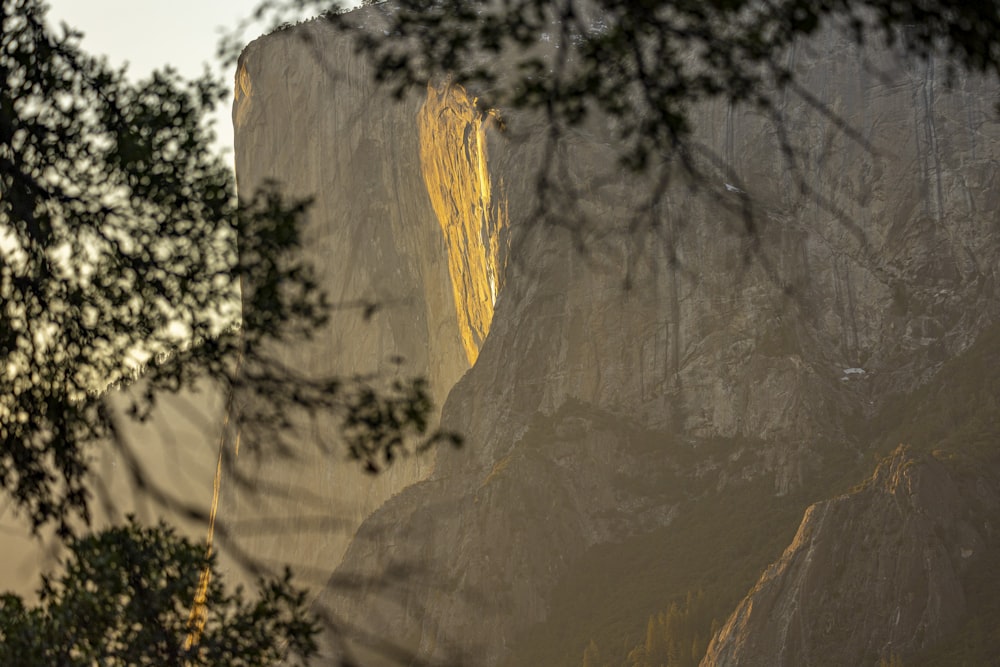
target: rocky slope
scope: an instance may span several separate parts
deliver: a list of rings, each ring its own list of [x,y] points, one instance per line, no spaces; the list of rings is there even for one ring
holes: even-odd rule
[[[620,174],[606,127],[598,118],[563,139],[554,156],[562,197],[549,193],[567,225],[538,225],[534,172],[542,163],[546,125],[533,116],[505,115],[506,132],[469,107],[470,94],[452,87],[413,92],[398,104],[371,82],[370,71],[345,38],[316,21],[257,40],[242,55],[235,111],[240,192],[273,177],[319,199],[310,217],[306,255],[338,298],[378,298],[389,305],[372,325],[346,314],[311,346],[286,352],[291,363],[343,372],[385,369],[382,359],[400,352],[445,401],[441,422],[466,435],[466,450],[438,457],[434,469],[404,472],[351,511],[355,519],[389,498],[361,527],[323,601],[373,633],[434,659],[457,658],[466,664],[577,664],[590,633],[626,624],[705,580],[721,581],[718,599],[733,605],[791,538],[803,508],[862,476],[870,454],[910,415],[898,411],[912,392],[934,384],[947,360],[963,355],[998,318],[997,160],[1000,142],[989,85],[961,77],[946,91],[938,63],[906,64],[887,51],[862,51],[832,32],[788,54],[807,88],[861,137],[850,136],[801,96],[785,95],[781,121],[797,151],[794,166],[782,158],[773,121],[720,102],[697,109],[697,138],[728,166],[692,182],[678,172],[653,216],[633,225],[649,185]],[[873,482],[869,491],[812,510],[803,533],[831,543],[815,522],[859,516],[872,548],[845,550],[850,574],[888,576],[878,593],[902,610],[890,633],[864,644],[864,652],[891,639],[918,648],[952,628],[954,615],[909,613],[933,593],[940,608],[960,612],[960,596],[945,575],[921,594],[910,589],[922,566],[911,562],[890,571],[873,566],[870,557],[888,550],[889,517],[877,503],[890,482]],[[339,461],[307,459],[303,466],[268,463],[261,470],[283,486],[352,500],[370,493],[355,480],[341,492],[330,491]],[[269,556],[332,570],[342,547],[324,535],[294,535],[272,544],[249,540]],[[793,556],[814,543],[801,537],[779,579],[826,586]],[[738,631],[757,617],[738,611],[712,650],[752,646]],[[761,251],[750,255],[740,208],[751,202]],[[356,573],[377,582],[353,599],[333,583]],[[930,521],[904,534],[914,550],[932,549]],[[793,609],[774,593],[778,627],[793,627]],[[812,615],[807,627],[837,626],[836,617]],[[405,586],[387,592],[384,583],[402,572]],[[612,600],[603,580],[631,599]]]
[[[769,567],[711,644],[702,665],[861,665],[919,653],[957,629],[967,610],[961,576],[987,555],[987,544],[996,539],[993,526],[999,503],[995,478],[962,479],[943,463],[929,456],[916,458],[902,446],[880,465],[872,478],[854,492],[809,507],[793,541],[778,561]]]

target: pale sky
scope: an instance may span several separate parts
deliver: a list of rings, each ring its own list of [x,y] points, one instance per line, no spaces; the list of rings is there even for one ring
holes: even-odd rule
[[[154,69],[170,64],[185,76],[194,77],[201,73],[206,63],[218,72],[220,67],[215,55],[218,42],[222,32],[234,29],[252,13],[259,0],[93,0],[47,0],[49,20],[54,27],[64,22],[84,33],[82,47],[90,53],[107,55],[112,64],[130,63],[129,72],[135,78],[145,77]],[[231,154],[232,130],[229,106],[231,99],[216,114],[215,128],[221,146]],[[247,37],[251,40],[264,30],[262,26]],[[225,71],[225,80],[232,81],[232,73]]]

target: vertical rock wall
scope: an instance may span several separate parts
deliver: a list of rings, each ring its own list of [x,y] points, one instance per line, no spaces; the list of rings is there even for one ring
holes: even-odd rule
[[[675,172],[655,211],[638,216],[649,185],[620,173],[607,122],[599,118],[565,136],[553,156],[565,217],[589,223],[575,228],[537,224],[536,170],[543,162],[547,126],[532,115],[505,118],[508,132],[484,136],[467,94],[446,87],[412,94],[396,106],[349,44],[314,22],[263,39],[249,46],[241,61],[251,93],[236,100],[238,175],[242,193],[272,176],[285,180],[296,194],[316,194],[306,255],[321,267],[325,284],[338,299],[374,298],[390,305],[370,324],[344,313],[313,344],[284,352],[292,364],[342,372],[381,367],[382,358],[400,352],[447,397],[441,421],[466,436],[465,451],[438,459],[433,474],[418,469],[376,482],[379,490],[351,492],[371,499],[354,517],[382,504],[363,524],[345,556],[343,570],[377,582],[353,601],[332,587],[323,600],[376,635],[392,639],[428,658],[459,657],[464,664],[544,664],[526,639],[539,623],[607,625],[600,598],[571,609],[553,602],[559,582],[585,583],[596,575],[580,569],[588,551],[626,544],[648,564],[661,552],[650,536],[682,543],[690,534],[669,535],[676,519],[729,497],[750,499],[762,485],[771,498],[801,497],[851,473],[891,422],[909,418],[893,412],[898,398],[930,383],[947,360],[965,352],[1000,316],[997,288],[1000,131],[988,112],[994,93],[984,83],[961,77],[952,92],[941,89],[939,64],[908,65],[886,50],[862,50],[832,31],[787,54],[826,112],[801,95],[785,93],[777,121],[720,101],[698,107],[696,139],[726,166],[694,182]],[[324,534],[294,534],[271,546],[255,541],[268,554],[330,568],[343,545]],[[262,462],[260,470],[296,492],[330,488],[344,462],[307,460],[301,468]],[[623,560],[608,559],[601,575],[644,594],[660,584]],[[559,656],[582,650],[587,638],[550,634],[545,640]],[[399,595],[387,600],[378,584],[400,570],[411,573]],[[510,219],[510,258],[503,278],[503,209]],[[740,211],[750,202],[758,235],[748,240]],[[795,148],[791,162],[779,149],[779,129]],[[664,568],[692,567],[690,557]],[[846,134],[830,113],[854,129]]]
[[[371,376],[389,382],[397,377],[427,377],[434,402],[440,407],[453,384],[465,372],[489,326],[492,304],[480,291],[456,309],[452,273],[463,270],[452,246],[460,236],[445,237],[429,198],[416,120],[425,102],[421,94],[395,101],[374,83],[372,71],[346,40],[339,40],[321,21],[268,36],[249,45],[239,60],[233,114],[236,138],[236,167],[240,197],[247,198],[266,183],[276,183],[287,198],[312,197],[303,229],[302,259],[313,268],[334,307],[329,324],[308,340],[275,344],[274,351],[284,364],[307,377]],[[282,457],[239,424],[239,412],[252,397],[236,396],[228,448],[239,453],[235,471],[248,482],[221,479],[220,519],[236,534],[241,548],[266,561],[289,562],[322,581],[337,562],[358,521],[400,489],[426,476],[433,467],[434,454],[401,461],[383,474],[372,478],[346,459],[335,421],[323,415],[300,416],[294,426],[296,451]],[[377,304],[374,315],[366,318],[358,304]],[[487,183],[484,206],[497,210]],[[298,520],[305,516],[312,522],[306,528]],[[485,272],[482,260],[472,268]],[[255,451],[273,452],[262,459]]]
[[[427,97],[418,114],[417,123],[420,141],[421,169],[430,199],[445,239],[457,318],[464,348],[470,365],[475,363],[479,350],[489,330],[498,291],[503,285],[507,245],[507,203],[503,187],[494,188],[488,169],[487,129],[494,117],[480,110],[462,87],[455,85],[428,86]]]

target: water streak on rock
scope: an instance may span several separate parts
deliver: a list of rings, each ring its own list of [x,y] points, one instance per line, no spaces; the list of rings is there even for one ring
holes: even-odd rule
[[[431,203],[445,237],[449,267],[462,342],[470,365],[475,363],[481,346],[489,330],[497,295],[502,284],[506,252],[507,206],[502,184],[494,188],[489,174],[486,130],[494,117],[478,109],[476,103],[460,85],[444,84],[440,86],[428,86],[427,98],[418,115],[421,169]]]

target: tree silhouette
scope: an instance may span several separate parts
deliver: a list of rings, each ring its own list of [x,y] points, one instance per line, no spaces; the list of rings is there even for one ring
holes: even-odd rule
[[[670,183],[680,181],[693,188],[720,174],[736,195],[730,205],[755,251],[759,237],[753,199],[725,159],[697,140],[692,130],[699,103],[715,98],[750,108],[773,123],[783,157],[803,195],[828,208],[797,167],[803,150],[789,139],[781,107],[786,96],[802,99],[856,142],[867,146],[865,139],[802,84],[786,56],[795,43],[815,36],[822,28],[841,31],[857,44],[883,44],[917,60],[945,55],[952,73],[959,68],[996,77],[1000,72],[1000,3],[956,0],[897,1],[893,0],[550,0],[393,0],[378,2],[360,12],[345,12],[331,0],[270,0],[259,2],[255,17],[271,16],[276,26],[291,15],[311,11],[352,37],[376,67],[376,78],[401,95],[403,91],[445,81],[466,87],[483,110],[498,109],[502,114],[541,114],[548,129],[544,160],[535,175],[538,205],[531,220],[570,228],[583,249],[586,230],[598,225],[575,206],[578,193],[565,183],[557,147],[564,136],[594,120],[618,150],[622,171],[646,180],[648,195],[635,201],[629,233],[647,229],[663,232],[657,212]],[[221,51],[234,63],[243,42],[236,30]]]
[[[260,412],[243,415],[244,427],[259,425],[279,452],[289,409],[315,410],[339,415],[346,430],[345,451],[373,471],[444,436],[428,432],[426,390],[418,381],[378,391],[368,379],[299,377],[270,354],[268,342],[309,336],[333,308],[297,253],[300,221],[309,201],[285,201],[275,189],[235,196],[232,174],[212,149],[205,114],[224,98],[227,87],[207,76],[188,82],[167,68],[138,83],[80,50],[78,33],[49,31],[40,0],[0,0],[0,441],[0,485],[37,529],[52,524],[64,539],[90,520],[91,453],[105,446],[122,451],[133,483],[162,503],[204,521],[207,511],[150,485],[117,413],[108,407],[106,387],[130,381],[142,365],[143,389],[128,408],[132,418],[146,419],[163,392],[175,392],[206,376],[228,391],[246,390],[268,397]],[[673,162],[697,172],[699,160],[714,159],[690,140],[691,109],[699,100],[720,96],[776,117],[773,92],[788,90],[829,114],[796,80],[779,56],[796,40],[813,35],[824,24],[834,24],[857,40],[882,39],[918,57],[944,52],[969,71],[1000,72],[1000,3],[933,0],[913,3],[891,0],[649,1],[517,0],[483,3],[454,0],[402,0],[375,8],[385,29],[352,31],[377,66],[380,79],[401,90],[446,76],[477,91],[482,106],[545,113],[553,141],[595,113],[612,118],[624,168],[666,176]],[[12,629],[36,612],[5,598],[3,642],[12,646]],[[264,2],[260,13],[307,7],[329,10],[327,1]],[[555,187],[550,164],[537,175],[544,203]],[[139,537],[135,529],[92,544],[110,549]],[[328,21],[353,30],[359,16],[329,12]],[[514,53],[505,72],[490,67],[498,53]],[[162,534],[152,543],[166,549],[173,543]]]
[[[1000,75],[1000,6],[997,2],[857,0],[766,0],[681,0],[503,0],[496,2],[457,0],[395,0],[381,3],[382,30],[361,30],[367,15],[341,12],[328,0],[275,0],[259,3],[256,16],[311,10],[340,27],[356,31],[359,46],[372,57],[380,77],[400,90],[445,76],[475,90],[484,108],[544,110],[555,126],[577,125],[595,111],[619,119],[614,134],[621,143],[623,163],[639,171],[683,147],[691,129],[691,110],[701,99],[722,97],[772,111],[775,93],[786,90],[805,95],[783,55],[795,41],[812,36],[827,24],[848,32],[857,43],[880,39],[918,58],[946,53],[957,68]],[[511,57],[501,72],[495,65],[498,53]],[[228,56],[234,57],[235,44],[228,45]]]
[[[125,448],[118,416],[108,409],[105,390],[116,383],[128,383],[142,366],[143,390],[127,411],[133,418],[147,419],[160,394],[192,386],[196,377],[209,377],[229,390],[238,387],[268,396],[266,412],[244,416],[244,423],[279,430],[292,406],[341,415],[348,430],[344,450],[374,471],[399,455],[411,436],[425,436],[429,402],[422,382],[403,382],[378,392],[366,378],[302,378],[286,368],[267,350],[267,342],[308,337],[327,317],[331,305],[298,255],[300,221],[309,201],[285,201],[274,187],[236,199],[232,173],[211,147],[212,134],[204,117],[225,95],[225,87],[209,76],[187,83],[169,68],[133,85],[123,72],[79,51],[77,33],[50,34],[44,23],[42,4],[33,0],[5,0],[0,6],[3,29],[0,57],[0,288],[0,357],[7,389],[0,397],[0,483],[37,527],[54,522],[62,535],[70,534],[72,518],[89,519],[88,450],[108,442]],[[336,304],[340,307],[370,308],[370,304]]]
[[[241,588],[227,593],[216,571],[206,595],[208,615],[197,642],[190,641],[189,617],[190,595],[205,567],[215,572],[215,561],[206,555],[204,548],[176,535],[166,524],[145,528],[130,520],[127,525],[71,541],[60,577],[44,579],[38,606],[29,607],[18,597],[8,594],[0,598],[0,663],[27,667],[57,665],[221,665],[264,666],[276,664],[303,665],[316,651],[317,622],[306,612],[305,593],[292,587],[288,573],[282,578],[261,583],[258,599],[247,601]]]
[[[213,134],[205,119],[229,88],[209,75],[187,82],[168,67],[139,82],[78,48],[80,35],[65,26],[56,34],[45,23],[45,5],[38,0],[0,0],[0,425],[0,486],[37,533],[50,526],[63,541],[88,528],[94,490],[103,483],[91,470],[96,454],[112,448],[124,462],[130,485],[172,514],[207,524],[210,510],[153,483],[139,453],[146,443],[129,440],[124,419],[147,420],[163,395],[191,388],[207,379],[225,393],[267,396],[254,411],[241,414],[242,429],[260,428],[260,454],[280,454],[291,435],[286,428],[293,410],[322,412],[340,421],[344,454],[375,472],[405,453],[421,451],[442,438],[457,444],[457,437],[429,432],[430,400],[420,379],[383,386],[377,378],[305,377],[284,365],[269,343],[308,338],[335,307],[371,312],[372,304],[331,304],[297,252],[306,200],[288,200],[273,186],[237,199],[232,171],[212,148]],[[95,594],[90,564],[103,563],[113,573],[160,562],[162,569],[133,572],[144,586],[165,572],[185,572],[169,582],[169,594],[153,598],[137,597],[151,614],[160,603],[175,622],[179,604],[193,604],[206,550],[178,540],[164,527],[148,530],[132,525],[71,542],[76,560],[58,587],[42,587],[43,607],[31,611],[13,597],[5,598],[0,643],[24,665],[30,654],[49,665],[46,647],[28,648],[25,642],[46,640],[45,632],[77,632],[63,617],[68,605],[101,606],[102,613],[114,610],[115,598]],[[134,622],[145,627],[148,621],[127,616],[91,616],[93,647],[69,642],[67,659],[89,664],[118,659]],[[314,626],[297,622],[255,644],[232,644],[243,657],[304,653]],[[262,607],[302,620],[303,599],[284,578],[261,588]],[[238,594],[225,593],[211,576],[206,601],[218,603],[220,613],[250,614]],[[140,378],[123,412],[112,405],[112,389]],[[162,642],[177,642],[177,623],[162,625]],[[142,546],[142,556],[125,563],[119,555]],[[201,651],[210,651],[211,615]],[[233,654],[219,653],[212,662],[231,662]]]

